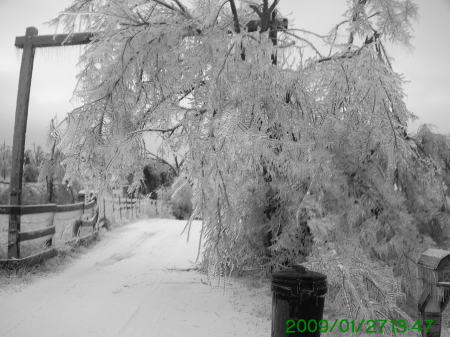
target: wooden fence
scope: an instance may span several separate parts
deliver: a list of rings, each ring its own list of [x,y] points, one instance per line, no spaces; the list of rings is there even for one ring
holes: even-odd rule
[[[171,209],[160,200],[156,200],[147,198],[139,198],[135,199],[119,197],[114,198],[106,198],[106,207],[104,203],[102,214],[106,215],[107,218],[116,219],[121,222],[142,216],[155,217],[167,217],[171,216]]]
[[[82,202],[74,204],[64,205],[49,204],[43,205],[28,205],[18,206],[0,205],[0,266],[12,266],[34,264],[56,255],[58,249],[68,245],[77,245],[89,242],[97,236],[100,227],[110,228],[112,222],[124,223],[142,216],[151,216],[165,217],[170,215],[170,208],[161,201],[145,198],[111,198],[105,197],[86,204]],[[9,227],[9,214],[21,215],[21,226],[17,234],[15,243],[18,248],[19,258],[9,259],[7,255]]]
[[[8,219],[11,214],[21,216],[21,227],[16,236],[16,243],[19,253],[19,257],[12,259],[5,258],[0,260],[0,265],[10,265],[33,264],[56,255],[58,244],[72,244],[91,240],[96,236],[97,232],[95,226],[98,220],[99,212],[96,201],[94,200],[89,203],[81,203],[66,205],[47,204],[45,205],[26,205],[16,206],[4,205],[0,206],[0,215],[2,226],[0,233],[0,248],[5,249],[13,242],[8,242]],[[91,229],[87,235],[81,236],[78,229],[76,233],[73,229],[75,224],[78,224],[78,228],[85,227]],[[70,239],[66,241],[67,235],[63,238],[63,235],[67,228],[70,228],[69,235]],[[25,250],[20,252],[22,246]],[[34,242],[40,241],[40,245]],[[34,243],[28,244],[29,240]],[[62,234],[59,238],[57,234]]]

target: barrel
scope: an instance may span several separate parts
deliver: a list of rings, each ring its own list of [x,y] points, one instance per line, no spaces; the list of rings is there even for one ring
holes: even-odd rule
[[[327,288],[326,275],[313,271],[309,271],[302,266],[294,266],[292,269],[273,273],[271,286],[272,292],[272,337],[285,337],[289,336],[316,337],[320,336],[320,328],[319,324],[323,317],[323,310]]]

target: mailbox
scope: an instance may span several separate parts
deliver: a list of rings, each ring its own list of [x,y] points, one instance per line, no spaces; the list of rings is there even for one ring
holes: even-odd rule
[[[441,333],[441,327],[442,313],[448,303],[450,296],[450,251],[438,249],[427,249],[420,257],[418,262],[419,272],[419,277],[422,281],[422,292],[418,304],[422,326],[424,328],[424,320],[432,320],[434,321],[427,333],[422,327],[422,335],[423,337],[440,337]]]

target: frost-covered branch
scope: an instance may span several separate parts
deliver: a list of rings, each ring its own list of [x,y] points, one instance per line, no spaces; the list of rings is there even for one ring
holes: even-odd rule
[[[172,134],[179,128],[183,126],[182,124],[179,124],[169,129],[155,128],[146,128],[137,130],[132,132],[128,134],[128,136],[132,136],[138,134],[144,133],[146,132],[150,132],[167,133]]]

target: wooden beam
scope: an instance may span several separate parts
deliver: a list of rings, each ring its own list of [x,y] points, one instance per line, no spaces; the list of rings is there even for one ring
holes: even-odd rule
[[[56,205],[54,204],[45,204],[43,205],[9,205],[0,207],[0,214],[26,215],[32,214],[47,213],[52,213],[56,211]]]
[[[35,50],[31,42],[32,38],[38,35],[38,30],[33,27],[27,27],[23,47],[23,51],[19,79],[13,140],[12,158],[12,162],[10,182],[10,205],[21,205],[21,198],[24,152],[28,110],[31,83],[33,67],[34,54]],[[20,249],[18,240],[20,229],[20,215],[16,214],[10,214],[9,222],[8,243],[8,258],[20,258]]]
[[[56,204],[44,204],[40,205],[24,205],[20,206],[20,214],[23,215],[31,214],[46,213],[54,213],[56,210]]]
[[[55,234],[55,226],[51,226],[53,227],[48,227],[46,228],[28,232],[25,232],[19,233],[19,240],[20,242],[24,241],[31,240]]]
[[[48,47],[69,46],[86,44],[90,43],[93,38],[94,34],[89,32],[84,33],[74,33],[68,38],[68,34],[47,35],[33,36],[29,41],[33,47],[38,48]],[[27,42],[27,36],[23,36],[15,38],[15,46],[18,48],[24,48]]]
[[[57,205],[56,208],[56,212],[67,212],[79,210],[83,210],[84,208],[84,202],[80,202],[80,203],[71,204],[63,205]]]
[[[62,205],[49,204],[39,205],[5,205],[0,206],[0,214],[16,214],[23,215],[39,213],[43,213],[54,212],[59,213],[64,212],[68,212],[86,209],[85,205],[88,209],[89,209],[96,205],[95,203],[91,203],[87,205],[84,204],[84,202],[79,203]]]

